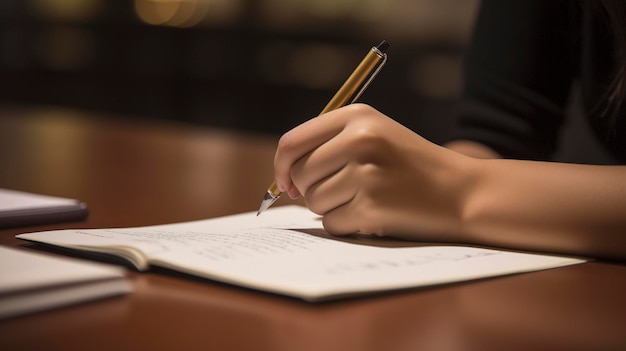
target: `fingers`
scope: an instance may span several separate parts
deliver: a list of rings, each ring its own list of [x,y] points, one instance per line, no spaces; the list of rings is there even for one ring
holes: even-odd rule
[[[361,234],[371,234],[380,236],[384,234],[383,224],[385,221],[381,219],[376,210],[376,204],[367,201],[367,199],[355,199],[344,204],[326,213],[323,218],[323,225],[326,231],[332,235],[346,235],[358,233]],[[360,196],[357,193],[355,197]]]
[[[335,117],[333,112],[314,118],[298,126],[284,134],[280,139],[275,157],[274,166],[276,181],[280,191],[284,191],[290,188],[292,184],[291,177],[291,168],[294,163],[336,135],[344,128],[341,119]]]
[[[373,110],[371,107],[359,104],[355,104],[321,115],[306,122],[296,127],[283,135],[280,139],[274,162],[275,177],[278,188],[282,191],[290,190],[290,196],[297,193],[292,191],[293,184],[291,174],[293,165],[301,159],[321,146],[339,134],[345,127],[350,119],[356,115],[362,114],[369,110]],[[340,159],[335,159],[329,164],[325,166],[324,171],[328,172],[329,169],[337,168],[340,163]],[[325,155],[330,155],[333,151],[329,151]],[[324,162],[315,162],[322,165]],[[324,156],[319,157],[320,161]]]
[[[309,187],[339,172],[346,167],[349,156],[349,138],[342,138],[342,131],[340,133],[305,155],[298,160],[291,166],[290,173],[292,181],[303,194],[307,195]]]
[[[368,233],[361,233],[358,224],[350,218],[354,218],[354,214],[348,203],[327,213],[323,218],[323,225],[325,230],[332,235],[346,235],[359,233],[364,234],[370,234]]]
[[[337,172],[325,178],[310,186],[305,193],[305,203],[310,210],[318,214],[323,215],[334,209],[344,205],[352,200],[359,189],[358,180],[354,178],[353,163]]]
[[[379,135],[382,130],[398,128],[392,121],[371,107],[361,104],[353,104],[310,120],[291,130],[281,137],[275,157],[274,165],[276,182],[280,190],[288,193],[291,198],[304,195],[306,205],[314,212],[324,216],[324,227],[332,234],[338,235],[354,233],[380,234],[380,228],[370,227],[372,223],[380,222],[363,216],[377,207],[368,195],[363,195],[356,201],[360,193],[367,193],[363,187],[374,176],[378,178],[380,163],[386,164],[391,143]]]

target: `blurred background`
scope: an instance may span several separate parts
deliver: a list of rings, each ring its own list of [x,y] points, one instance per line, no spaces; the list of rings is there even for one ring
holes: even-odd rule
[[[461,79],[461,58],[468,43],[479,0],[115,0],[1,0],[0,5],[0,105],[51,105],[109,113],[125,118],[164,119],[265,133],[280,134],[318,113],[369,49],[384,39],[390,43],[389,62],[361,99],[435,142],[446,139],[452,121]]]

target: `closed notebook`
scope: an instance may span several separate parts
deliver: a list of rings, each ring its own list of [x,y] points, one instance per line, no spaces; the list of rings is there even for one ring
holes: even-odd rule
[[[19,191],[4,189],[0,189],[0,228],[4,228],[25,226],[72,221],[79,221],[85,219],[88,214],[87,205],[77,200]]]
[[[21,248],[15,248],[0,246],[0,319],[41,311],[103,298],[126,294],[132,291],[132,286],[125,274],[125,268],[111,265],[47,254]]]

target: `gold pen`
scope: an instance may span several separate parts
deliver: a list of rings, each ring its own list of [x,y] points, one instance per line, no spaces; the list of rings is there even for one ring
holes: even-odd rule
[[[387,58],[386,50],[388,49],[389,45],[384,39],[380,44],[371,48],[370,50],[337,92],[322,111],[321,114],[337,109],[355,101],[364,91],[375,77],[386,62]],[[269,187],[261,203],[257,216],[267,209],[280,197],[282,193],[278,188],[275,181]]]

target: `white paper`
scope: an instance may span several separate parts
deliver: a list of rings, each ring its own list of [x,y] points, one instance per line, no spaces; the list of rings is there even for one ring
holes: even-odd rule
[[[58,256],[46,255],[24,249],[19,249],[0,246],[0,318],[5,318],[61,306],[117,295],[129,293],[132,289],[132,284],[125,278],[125,270],[119,267]]]
[[[71,205],[77,204],[76,200],[64,198],[43,195],[5,189],[0,189],[0,212],[8,211],[43,208]]]
[[[201,221],[146,227],[132,228],[58,231],[18,235],[21,239],[36,240],[76,247],[133,247],[141,250],[151,263],[200,276],[240,285],[303,298],[311,301],[330,297],[439,284],[551,268],[583,262],[583,260],[554,256],[529,254],[458,246],[436,246],[393,248],[354,244],[311,235],[306,232],[323,230],[321,220],[305,208],[296,206],[275,207],[257,217],[255,212]]]

